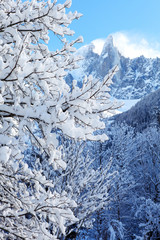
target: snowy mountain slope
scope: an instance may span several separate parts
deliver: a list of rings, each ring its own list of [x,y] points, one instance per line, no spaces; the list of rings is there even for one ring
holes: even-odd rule
[[[160,126],[160,89],[158,89],[158,90],[146,96],[141,100],[136,103],[134,107],[133,105],[129,110],[118,115],[114,116],[115,121],[118,122],[124,122],[131,126],[136,128],[136,130],[141,131],[146,128],[150,126]]]
[[[118,50],[113,44],[113,39],[110,35],[106,40],[101,54],[99,55],[94,52],[94,44],[92,43],[79,49],[76,54],[84,56],[84,59],[80,63],[80,68],[73,71],[67,76],[67,82],[70,83],[74,79],[78,79],[80,86],[85,74],[88,75],[92,74],[95,77],[102,79],[108,72],[113,66],[117,65],[119,66],[119,70],[113,80],[113,84],[111,88],[111,95],[119,99],[138,99],[160,88],[160,58],[155,58],[153,59],[142,56],[134,59],[130,59],[125,57],[120,54]]]
[[[118,101],[119,101],[123,104],[122,107],[117,110],[118,114],[125,112],[132,108],[134,105],[135,107],[135,104],[139,101],[141,100],[139,99],[128,99],[126,100],[122,99],[118,99]]]

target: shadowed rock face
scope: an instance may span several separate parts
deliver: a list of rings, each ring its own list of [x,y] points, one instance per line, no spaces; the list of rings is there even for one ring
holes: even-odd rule
[[[150,58],[146,58],[143,56],[133,59],[126,58],[120,54],[117,48],[113,44],[113,40],[111,35],[106,40],[101,55],[94,53],[94,46],[93,44],[83,47],[83,52],[82,49],[78,50],[77,54],[82,55],[84,58],[80,64],[80,68],[70,73],[72,77],[76,79],[81,83],[84,75],[88,75],[92,74],[94,77],[102,79],[106,75],[110,69],[116,65],[119,65],[119,70],[113,79],[113,84],[111,87],[111,95],[117,98],[122,99],[137,99],[141,98],[154,91],[160,88],[160,58],[156,58],[152,59]]]

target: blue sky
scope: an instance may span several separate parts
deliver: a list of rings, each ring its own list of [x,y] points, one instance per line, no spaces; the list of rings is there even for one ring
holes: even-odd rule
[[[75,11],[76,10],[84,15],[77,21],[75,20],[70,26],[71,29],[75,31],[75,36],[71,39],[75,39],[79,36],[83,36],[85,43],[76,45],[78,47],[88,44],[94,41],[95,47],[95,51],[99,53],[103,46],[105,40],[109,34],[112,34],[114,38],[114,45],[118,48],[120,52],[126,56],[133,57],[144,55],[147,57],[160,57],[160,0],[72,0],[72,5],[69,10]],[[51,40],[49,46],[50,50],[54,50],[60,47],[57,40],[51,36]],[[64,3],[66,0],[57,0],[57,3]]]
[[[115,34],[115,41],[120,42],[120,45],[123,45],[122,37],[127,38],[124,41],[129,43],[132,47],[137,44],[141,48],[149,48],[150,52],[154,51],[155,54],[160,54],[160,0],[72,0],[72,5],[71,10],[73,11],[77,10],[79,12],[83,14],[83,15],[78,21],[74,21],[70,27],[75,31],[75,38],[82,34],[84,40],[84,44],[88,44],[96,39],[106,39],[109,34]],[[58,2],[63,4],[64,0],[59,0]],[[131,51],[134,52],[134,47]],[[121,40],[118,39],[121,38]]]
[[[72,5],[71,9],[76,10],[82,13],[83,17],[79,21],[74,23],[73,26],[74,30],[79,34],[84,36],[85,43],[88,43],[97,38],[105,38],[109,34],[115,32],[123,31],[130,32],[135,32],[145,36],[152,39],[160,39],[160,0],[72,0]]]

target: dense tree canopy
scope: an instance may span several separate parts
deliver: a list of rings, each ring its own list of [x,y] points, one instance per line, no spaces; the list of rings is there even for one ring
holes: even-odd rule
[[[60,231],[65,234],[66,222],[73,222],[77,221],[73,214],[71,209],[75,207],[76,203],[69,197],[66,191],[59,193],[55,191],[55,187],[51,180],[45,177],[42,170],[40,171],[34,168],[29,168],[27,164],[23,161],[23,153],[26,147],[26,143],[31,137],[31,144],[36,145],[45,156],[49,163],[55,170],[59,168],[66,169],[66,164],[61,157],[61,148],[56,138],[56,134],[52,129],[60,129],[66,136],[79,140],[106,140],[108,136],[104,135],[95,134],[95,130],[102,129],[106,126],[100,119],[106,117],[115,110],[117,104],[110,101],[108,92],[112,77],[116,70],[116,66],[101,82],[97,79],[94,79],[90,76],[84,78],[82,89],[78,88],[74,79],[72,89],[64,81],[68,70],[71,70],[77,67],[77,61],[82,59],[72,53],[75,51],[74,44],[82,41],[82,36],[70,42],[64,37],[75,34],[68,26],[74,20],[79,18],[82,15],[76,12],[65,11],[71,6],[71,1],[69,0],[62,4],[58,4],[56,0],[52,1],[40,0],[23,1],[19,0],[4,0],[0,2],[0,237],[4,239],[5,236],[11,239],[56,239]],[[49,31],[59,38],[62,43],[62,49],[51,52],[48,48]],[[38,128],[40,135],[35,134],[35,128]]]

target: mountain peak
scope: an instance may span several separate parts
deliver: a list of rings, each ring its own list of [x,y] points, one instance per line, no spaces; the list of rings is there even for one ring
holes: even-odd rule
[[[106,39],[104,46],[106,45],[110,45],[113,46],[113,36],[111,35],[109,35]]]
[[[110,50],[114,48],[113,42],[113,38],[112,35],[109,35],[106,40],[103,47],[101,55],[103,56],[103,55],[107,53],[105,52],[110,52]]]

